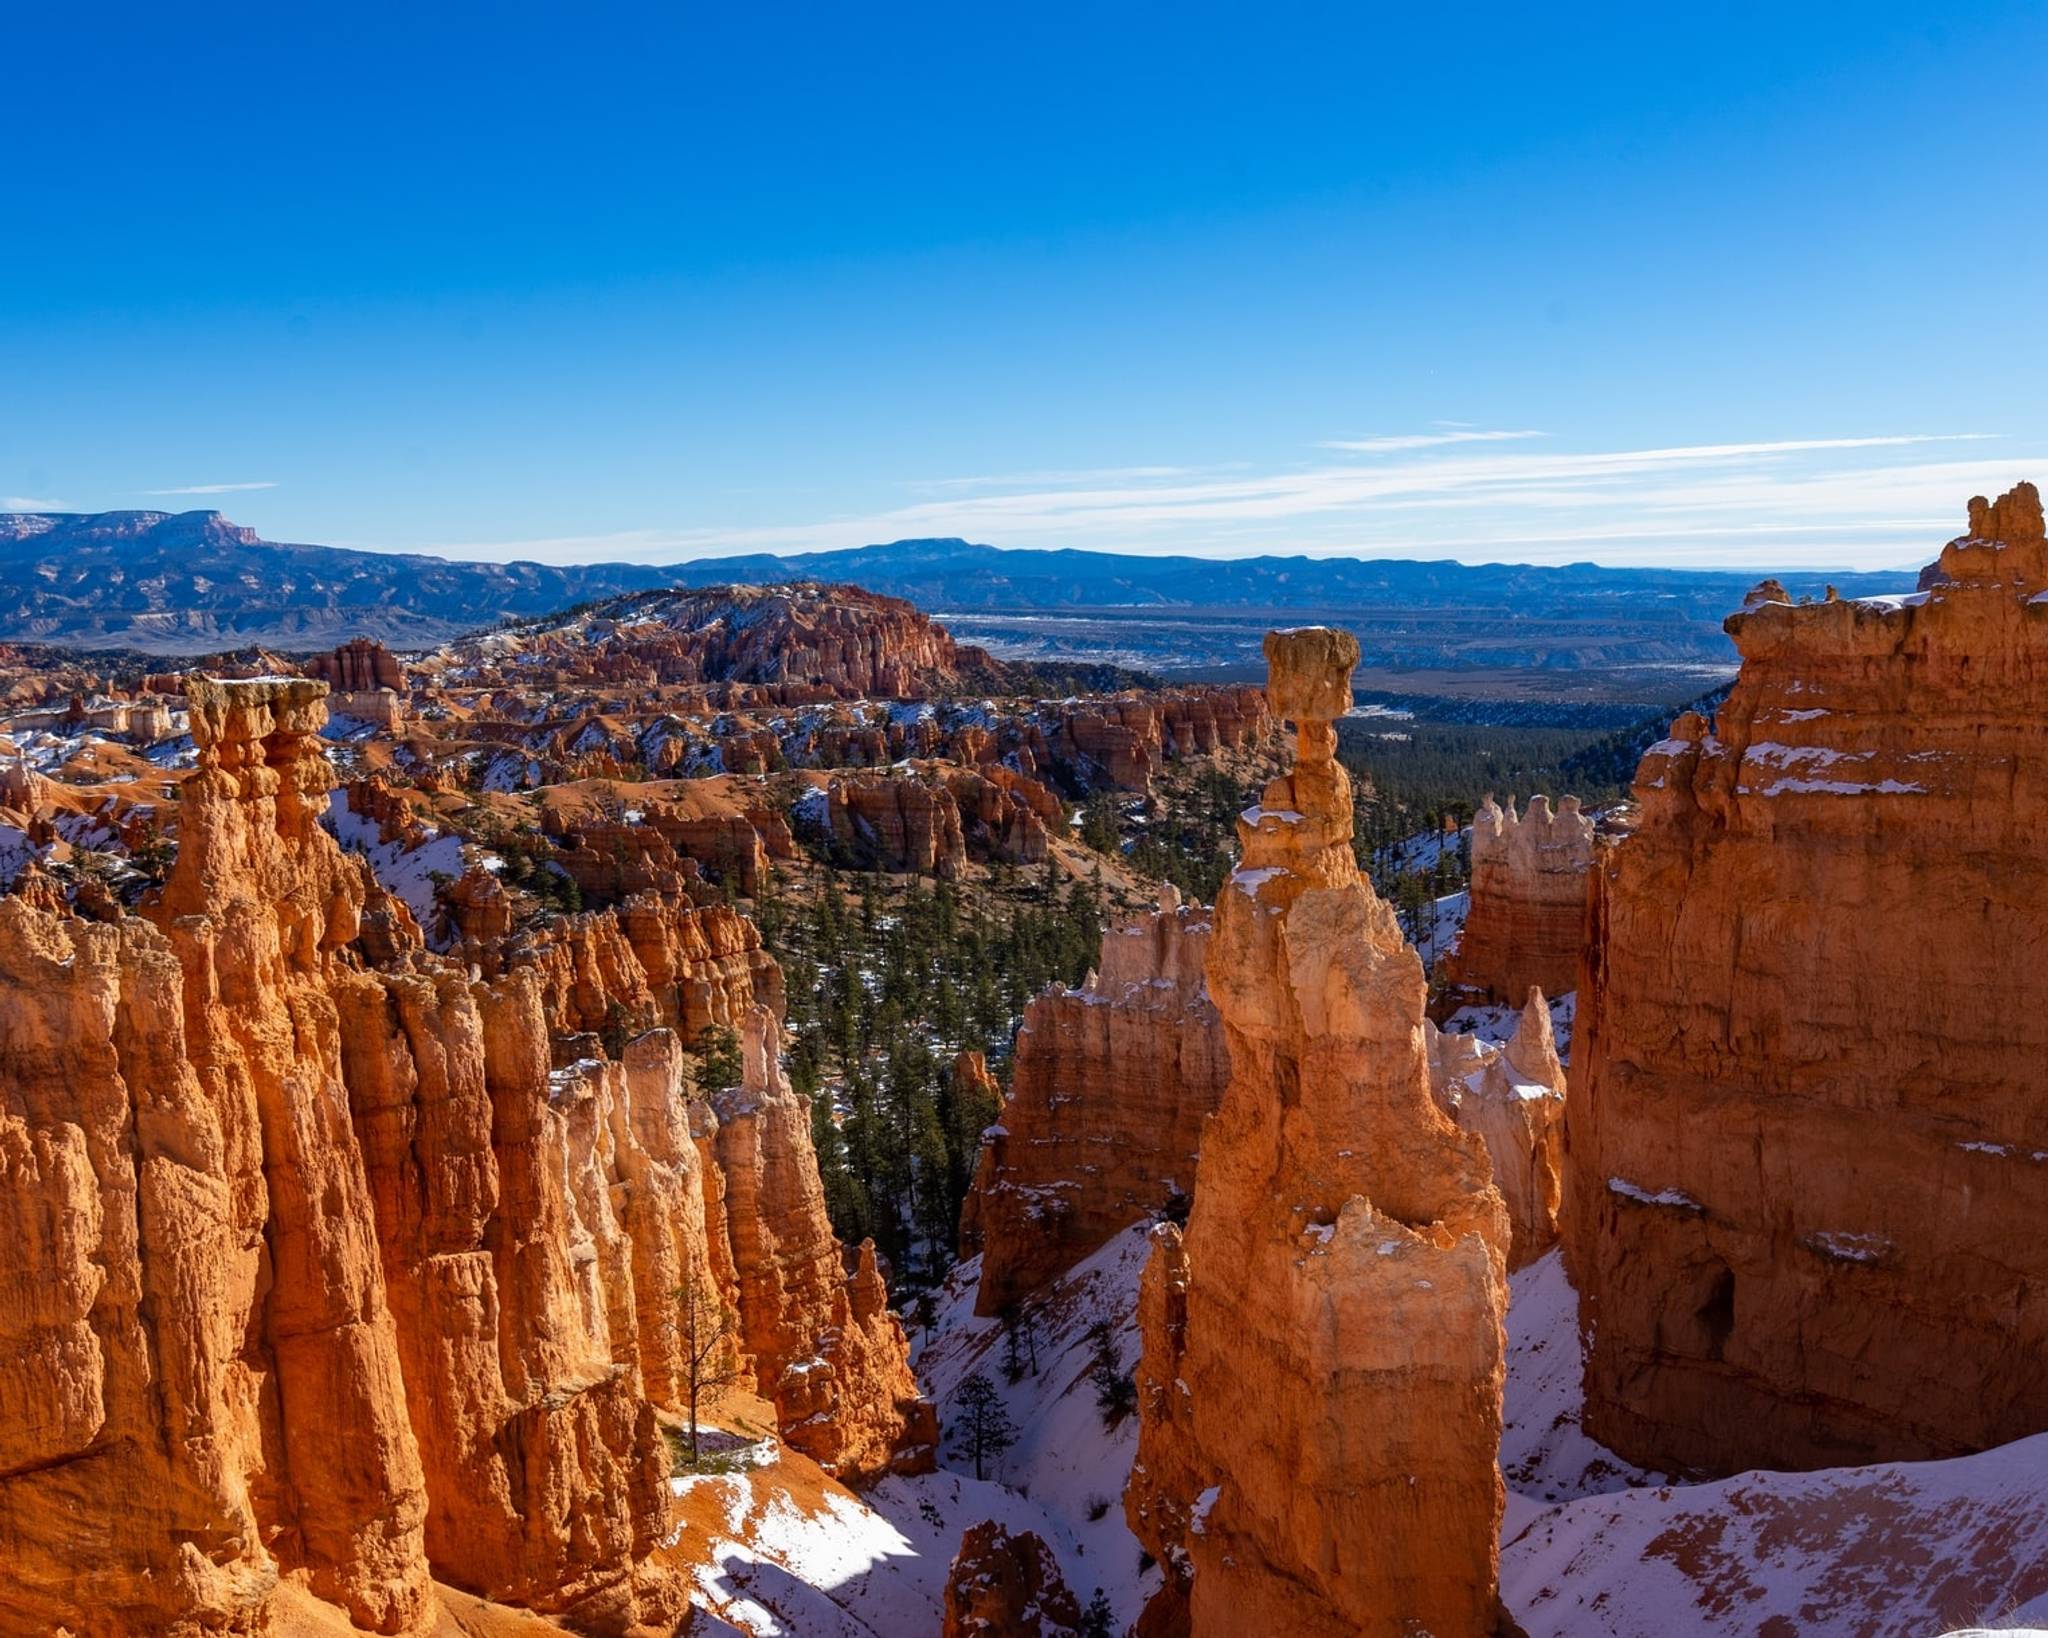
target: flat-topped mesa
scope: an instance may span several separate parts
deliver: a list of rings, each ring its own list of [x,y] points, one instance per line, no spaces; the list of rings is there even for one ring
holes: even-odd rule
[[[1547,796],[1535,795],[1520,815],[1511,796],[1504,809],[1490,794],[1474,816],[1471,832],[1470,909],[1458,944],[1441,965],[1453,1005],[1477,1000],[1521,1007],[1532,986],[1554,995],[1574,990],[1584,942],[1585,901],[1593,854],[1594,827],[1575,796],[1563,796],[1554,811]]]
[[[1232,1078],[1204,1134],[1187,1232],[1159,1227],[1141,1295],[1140,1444],[1125,1508],[1133,1529],[1170,1572],[1155,1621],[1172,1621],[1180,1599],[1195,1637],[1250,1631],[1474,1635],[1496,1630],[1505,1263],[1511,1228],[1480,1137],[1460,1130],[1434,1097],[1424,1035],[1425,975],[1389,909],[1360,878],[1352,851],[1349,784],[1335,760],[1334,719],[1346,709],[1358,648],[1348,634],[1315,628],[1267,636],[1270,704],[1297,724],[1300,760],[1239,823],[1244,860],[1221,892],[1205,974],[1227,1036]]]
[[[1950,1456],[2048,1429],[2048,1247],[2048,1107],[2038,1083],[2048,1035],[2039,953],[2048,916],[2048,865],[2039,843],[2048,794],[2048,628],[2039,497],[2024,485],[1991,504],[1971,502],[1971,531],[1942,552],[1942,575],[1919,595],[1800,604],[1764,599],[1729,618],[1743,670],[1714,723],[1689,713],[1641,761],[1635,834],[1600,854],[1593,877],[1590,988],[1581,995],[1567,1131],[1565,1242],[1584,1308],[1588,1431],[1639,1464],[1724,1472]]]
[[[1077,988],[1050,987],[1029,1004],[1017,1036],[1011,1096],[984,1135],[973,1188],[962,1215],[963,1254],[978,1246],[983,1259],[976,1305],[979,1314],[995,1315],[1078,1263],[1117,1232],[1193,1191],[1201,1129],[1221,1098],[1230,1069],[1220,1018],[1208,995],[1204,972],[1212,915],[1206,907],[1185,905],[1169,885],[1156,912],[1104,932],[1098,968]]]

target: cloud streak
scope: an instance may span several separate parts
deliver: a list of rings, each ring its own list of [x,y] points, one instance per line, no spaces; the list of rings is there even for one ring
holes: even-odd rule
[[[659,562],[726,553],[831,549],[908,537],[958,536],[1004,546],[1093,548],[1141,553],[1362,555],[1485,560],[1720,563],[1735,566],[1894,566],[1931,549],[1962,524],[1962,501],[1972,493],[1994,493],[2048,464],[2040,450],[1962,459],[1959,447],[1997,436],[1970,432],[1818,437],[1579,451],[1501,447],[1533,435],[1470,430],[1339,442],[1343,457],[1286,467],[1126,468],[982,480],[883,511],[804,522],[643,529],[614,534],[429,549],[480,557],[527,556],[562,562],[622,558]]]
[[[142,490],[141,494],[149,496],[187,496],[214,495],[273,489],[280,486],[276,481],[236,482],[204,484]]]
[[[45,513],[70,511],[70,507],[63,501],[19,496],[0,497],[0,511],[12,513]]]
[[[1378,454],[1409,451],[1441,446],[1523,440],[1547,436],[1538,430],[1483,430],[1458,427],[1452,423],[1440,423],[1456,429],[1433,433],[1388,435],[1356,439],[1323,440],[1316,447],[1327,450],[1360,454]]]

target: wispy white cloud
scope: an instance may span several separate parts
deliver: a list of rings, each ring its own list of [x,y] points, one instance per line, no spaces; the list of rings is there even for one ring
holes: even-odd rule
[[[0,497],[0,511],[15,513],[62,512],[71,510],[67,503],[58,500],[18,496]]]
[[[1771,566],[1890,566],[1926,554],[1962,525],[1963,500],[2048,470],[2048,453],[2033,447],[1974,459],[1933,453],[1995,436],[1979,433],[1906,433],[1595,450],[1505,449],[1506,435],[1403,434],[1426,441],[1363,451],[1386,458],[1330,460],[1273,468],[1125,468],[1025,481],[934,493],[912,504],[861,515],[726,527],[646,528],[621,533],[429,548],[473,557],[527,556],[562,562],[618,558],[659,561],[742,552],[830,549],[907,537],[956,535],[1000,545],[1243,555],[1265,552],[1626,563],[1689,562]]]
[[[1100,483],[1159,480],[1190,477],[1234,468],[1159,465],[1063,470],[1053,470],[908,481],[904,487],[913,491],[936,492],[982,488],[1001,488],[1021,486],[1058,487]]]
[[[141,494],[153,496],[213,495],[273,489],[280,485],[275,481],[240,482],[203,484],[144,490]]]
[[[1539,430],[1480,430],[1463,423],[1438,422],[1432,424],[1450,429],[1433,433],[1385,435],[1356,439],[1326,440],[1318,443],[1317,448],[1358,454],[1378,454],[1410,451],[1439,446],[1523,440],[1547,436]]]

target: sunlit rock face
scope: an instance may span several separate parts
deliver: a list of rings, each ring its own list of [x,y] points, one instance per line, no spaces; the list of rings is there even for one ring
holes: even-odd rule
[[[1547,797],[1537,795],[1520,814],[1511,797],[1504,809],[1489,796],[1476,813],[1471,830],[1470,908],[1456,949],[1443,962],[1443,978],[1458,1000],[1523,1006],[1532,987],[1559,996],[1574,989],[1583,946],[1587,882],[1593,856],[1594,827],[1574,796],[1562,797],[1554,811]]]
[[[1425,1033],[1435,1095],[1462,1128],[1477,1133],[1485,1143],[1496,1184],[1507,1207],[1512,1227],[1509,1269],[1514,1272],[1540,1257],[1556,1243],[1562,1191],[1562,1147],[1566,1076],[1558,1056],[1549,1009],[1540,989],[1532,989],[1510,1040],[1498,1047],[1467,1034],[1443,1033],[1428,1025]]]
[[[934,1432],[870,1251],[848,1262],[826,1224],[805,1109],[773,1062],[779,976],[744,917],[639,899],[598,916],[563,918],[532,944],[473,967],[428,954],[417,926],[320,825],[334,780],[322,746],[325,685],[311,679],[188,680],[198,769],[183,785],[178,859],[146,918],[81,919],[38,878],[0,902],[0,1424],[0,1631],[267,1633],[286,1578],[363,1631],[427,1634],[443,1622],[433,1580],[560,1615],[577,1631],[675,1630],[688,1588],[654,1552],[670,1531],[668,1464],[655,1413],[687,1402],[676,1293],[698,1282],[738,1309],[742,1380],[762,1380],[793,1441],[850,1475],[929,1461]],[[686,1080],[684,1040],[726,1019],[748,1025],[747,1080],[720,1120]],[[597,1048],[602,1028],[617,1048],[563,1061],[572,1040]]]
[[[1744,659],[1738,683],[1713,723],[1688,715],[1644,757],[1635,783],[1641,820],[1596,866],[1590,987],[1581,995],[1567,1122],[1566,1246],[1585,1306],[1588,1429],[1633,1461],[1721,1472],[1947,1455],[2001,1443],[2048,1426],[2048,1242],[2048,1104],[2039,1087],[2048,1023],[2040,998],[2048,893],[2039,822],[2048,805],[2048,564],[2038,495],[2024,484],[1994,503],[1971,501],[1969,533],[1948,545],[1914,597],[1792,605],[1767,583],[1727,623]]]
[[[780,1028],[769,1010],[757,1006],[746,1018],[741,1085],[717,1096],[715,1150],[723,1178],[723,1211],[738,1292],[743,1344],[753,1358],[762,1392],[775,1402],[784,1438],[840,1477],[929,1469],[935,1459],[936,1411],[917,1389],[901,1324],[888,1306],[871,1241],[858,1248],[850,1277],[828,1219],[813,1147],[809,1104],[791,1089],[779,1063]]]
[[[1335,759],[1334,719],[1348,707],[1358,645],[1347,633],[1314,628],[1268,636],[1270,706],[1298,726],[1297,762],[1239,822],[1242,862],[1221,893],[1205,972],[1228,1039],[1232,1078],[1203,1140],[1186,1236],[1162,1225],[1141,1291],[1140,1448],[1125,1506],[1134,1530],[1170,1571],[1154,1630],[1171,1630],[1179,1603],[1196,1635],[1265,1631],[1473,1634],[1495,1631],[1505,1268],[1511,1227],[1480,1136],[1462,1131],[1434,1098],[1424,1032],[1425,978],[1391,911],[1360,877],[1352,854],[1350,783]]]
[[[1104,933],[1099,967],[1078,988],[1050,988],[1030,1002],[1017,1037],[1011,1094],[984,1138],[973,1191],[963,1212],[963,1233],[983,1255],[977,1312],[996,1315],[1073,1266],[1117,1232],[1191,1194],[1203,1125],[1220,1100],[1230,1070],[1221,1019],[1208,997],[1204,969],[1212,922],[1209,908],[1184,904],[1169,886],[1155,912]]]

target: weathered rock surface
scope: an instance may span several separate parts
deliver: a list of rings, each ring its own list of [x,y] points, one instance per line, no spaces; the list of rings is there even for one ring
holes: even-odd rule
[[[957,647],[948,633],[909,602],[848,586],[803,583],[765,588],[739,585],[636,593],[608,600],[570,618],[466,641],[456,649],[482,681],[504,674],[538,682],[581,680],[621,684],[735,683],[777,686],[787,704],[837,698],[922,698],[959,680],[964,669],[993,667],[983,651]]]
[[[1104,934],[1100,966],[1078,989],[1049,988],[1029,1004],[1017,1037],[1011,1095],[984,1137],[973,1190],[963,1216],[963,1232],[977,1236],[983,1259],[976,1312],[994,1315],[1074,1265],[1120,1230],[1193,1190],[1202,1127],[1219,1102],[1230,1070],[1222,1023],[1203,980],[1212,914],[1202,906],[1183,906],[1169,887],[1157,912]]]
[[[334,695],[381,690],[403,691],[405,685],[403,671],[396,657],[379,642],[359,637],[343,643],[329,653],[312,656],[303,665],[304,675],[326,682]]]
[[[1348,705],[1358,646],[1347,634],[1314,628],[1267,637],[1271,708],[1299,726],[1298,762],[1239,823],[1243,860],[1220,897],[1206,975],[1229,1040],[1232,1079],[1204,1136],[1186,1239],[1162,1225],[1142,1288],[1141,1443],[1125,1510],[1133,1529],[1170,1570],[1165,1602],[1184,1597],[1193,1633],[1474,1634],[1495,1631],[1507,1216],[1480,1138],[1460,1131],[1433,1098],[1423,1030],[1425,979],[1390,910],[1359,877],[1350,844],[1352,807],[1332,722]]]
[[[861,1244],[850,1277],[842,1248],[831,1232],[812,1144],[809,1106],[789,1088],[779,1062],[779,1028],[772,1012],[755,1006],[745,1018],[742,1083],[716,1098],[716,1152],[724,1180],[723,1211],[735,1273],[745,1349],[753,1357],[761,1391],[775,1402],[784,1439],[840,1478],[870,1476],[893,1466],[902,1471],[926,1471],[935,1460],[936,1412],[912,1378],[902,1326],[888,1306],[871,1241]]]
[[[747,1337],[765,1336],[794,1437],[855,1473],[928,1457],[933,1434],[871,1254],[847,1277],[825,1219],[803,1106],[759,1059],[780,985],[750,923],[730,911],[645,903],[558,923],[488,980],[427,954],[401,905],[383,912],[369,871],[319,827],[334,780],[319,739],[325,687],[315,680],[189,681],[198,767],[182,788],[180,852],[149,919],[80,920],[34,880],[0,909],[0,1347],[0,1630],[83,1634],[268,1632],[284,1581],[370,1631],[425,1634],[440,1620],[431,1579],[563,1615],[582,1631],[673,1630],[687,1589],[649,1556],[669,1531],[668,1463],[653,1409],[684,1401],[676,1291],[706,1281],[739,1307]],[[724,1142],[709,1108],[689,1097],[680,1032],[755,1015],[757,1099]],[[614,1051],[554,1069],[563,1035],[600,1025],[626,1030]]]
[[[1073,1638],[1079,1627],[1082,1612],[1061,1574],[1055,1554],[1033,1531],[1012,1532],[991,1520],[969,1528],[951,1565],[945,1589],[944,1638]]]
[[[1426,1023],[1424,1032],[1436,1096],[1461,1127],[1482,1137],[1511,1222],[1510,1272],[1529,1264],[1556,1243],[1562,1190],[1562,1147],[1566,1076],[1558,1056],[1549,1009],[1541,990],[1532,988],[1514,1032],[1506,1044],[1498,1047],[1469,1034],[1445,1033]]]
[[[1739,680],[1713,725],[1690,715],[1644,757],[1636,780],[1640,825],[1598,864],[1589,991],[1582,990],[1567,1129],[1566,1247],[1583,1301],[1588,1430],[1633,1461],[1722,1472],[1941,1456],[1984,1448],[2048,1427],[2048,1243],[2048,1105],[2039,1088],[2048,1028],[2039,979],[2048,938],[2048,867],[2038,841],[2048,790],[2048,557],[2037,494],[2025,484],[1995,503],[1971,501],[1971,532],[1944,549],[1932,589],[1912,597],[1799,605],[1765,594],[1727,622],[1744,659]]]
[[[1574,989],[1585,938],[1585,906],[1595,830],[1574,796],[1564,796],[1553,810],[1547,796],[1536,795],[1519,815],[1511,797],[1504,810],[1490,795],[1475,815],[1471,831],[1470,909],[1457,947],[1443,962],[1443,975],[1458,1001],[1482,1001],[1522,1007],[1532,986],[1558,996]]]
[[[835,778],[828,792],[827,822],[834,840],[856,858],[870,860],[882,868],[946,878],[958,877],[968,861],[960,808],[951,790],[936,778]]]

